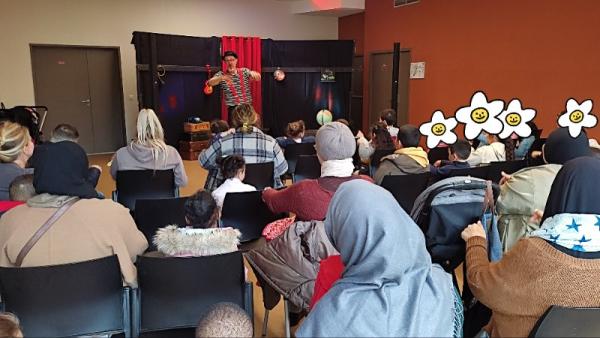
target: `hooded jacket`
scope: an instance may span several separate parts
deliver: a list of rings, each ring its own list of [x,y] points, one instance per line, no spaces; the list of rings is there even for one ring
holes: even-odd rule
[[[397,150],[391,155],[382,158],[379,166],[373,178],[377,185],[381,185],[384,177],[388,175],[404,175],[425,173],[429,171],[429,164],[427,154],[421,147],[410,147],[408,148],[402,148]]]
[[[188,180],[181,157],[175,148],[167,145],[165,157],[160,157],[155,161],[151,148],[140,145],[133,141],[129,146],[121,147],[115,154],[112,159],[110,168],[111,176],[115,179],[119,170],[167,170],[171,169],[174,171],[175,185],[179,187],[187,186]]]

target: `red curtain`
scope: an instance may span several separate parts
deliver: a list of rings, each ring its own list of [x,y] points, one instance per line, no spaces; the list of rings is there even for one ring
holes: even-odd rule
[[[222,36],[222,51],[234,51],[238,56],[237,68],[246,68],[261,73],[261,39],[258,37],[244,37]],[[262,113],[262,90],[261,81],[251,81],[252,105],[259,115]],[[222,119],[228,122],[228,115],[227,108],[223,99],[222,106]],[[222,67],[223,71],[226,71],[227,67],[225,62],[222,62]]]

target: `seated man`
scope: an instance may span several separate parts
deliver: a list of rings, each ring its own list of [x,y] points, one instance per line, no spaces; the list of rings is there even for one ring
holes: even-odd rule
[[[441,179],[448,177],[451,171],[455,169],[471,168],[467,160],[471,153],[471,146],[469,142],[463,139],[459,139],[453,144],[448,147],[449,157],[449,161],[440,160],[436,161],[430,169],[431,174],[435,176],[436,178]]]
[[[213,337],[253,337],[253,324],[250,318],[246,312],[236,304],[222,302],[211,306],[202,316],[198,324],[195,334],[196,338]]]
[[[36,195],[35,189],[33,185],[33,174],[26,174],[16,177],[12,182],[9,187],[9,195],[10,201],[0,201],[0,214],[1,214],[17,206],[25,203],[29,199]]]
[[[400,127],[398,133],[399,148],[393,154],[382,158],[379,166],[373,178],[378,185],[382,184],[383,178],[387,175],[398,175],[419,174],[429,171],[429,163],[427,154],[419,145],[421,135],[417,127],[410,125],[405,125]]]

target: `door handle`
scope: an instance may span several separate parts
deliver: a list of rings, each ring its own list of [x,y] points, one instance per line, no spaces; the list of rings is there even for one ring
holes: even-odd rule
[[[82,100],[81,103],[87,103],[87,104],[91,103],[91,100],[89,99],[85,99],[87,100]]]

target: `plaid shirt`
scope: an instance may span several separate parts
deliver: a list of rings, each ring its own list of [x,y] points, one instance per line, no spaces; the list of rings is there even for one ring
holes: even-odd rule
[[[244,157],[246,163],[255,163],[274,162],[274,181],[275,187],[283,187],[280,176],[286,173],[288,166],[283,153],[276,141],[270,136],[266,135],[256,128],[253,128],[253,132],[248,134],[237,132],[214,141],[209,147],[202,151],[199,157],[199,161],[202,167],[208,170],[208,176],[204,188],[208,191],[214,191],[224,181],[219,164],[217,164],[217,159],[234,154],[238,154]]]

